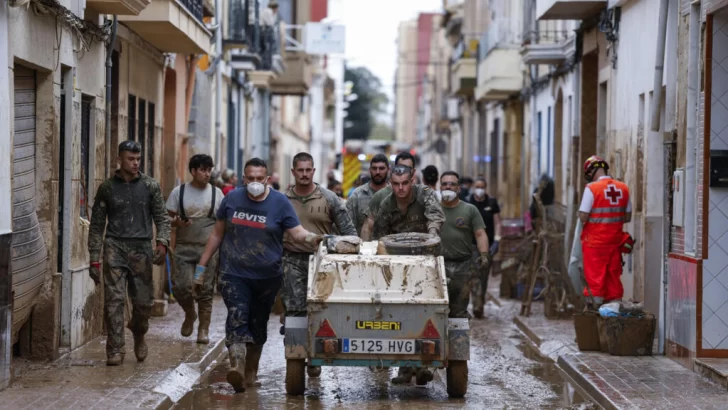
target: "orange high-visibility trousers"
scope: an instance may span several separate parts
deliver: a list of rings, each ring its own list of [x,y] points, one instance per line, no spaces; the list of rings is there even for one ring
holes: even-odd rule
[[[585,279],[591,290],[594,297],[599,297],[603,298],[605,302],[612,300],[621,300],[624,292],[620,277],[622,273],[622,262],[621,253],[619,247],[596,247],[582,246],[584,273]],[[585,286],[583,295],[588,297],[589,294]]]

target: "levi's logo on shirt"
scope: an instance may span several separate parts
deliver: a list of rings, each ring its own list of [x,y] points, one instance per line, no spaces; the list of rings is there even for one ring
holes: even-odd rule
[[[239,209],[234,212],[232,216],[231,223],[238,225],[261,229],[265,229],[266,226],[267,216],[265,213],[261,214],[261,212],[254,211],[250,211],[243,209]]]

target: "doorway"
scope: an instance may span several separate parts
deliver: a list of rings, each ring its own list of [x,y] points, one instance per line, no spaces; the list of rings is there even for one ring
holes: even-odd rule
[[[554,108],[554,126],[553,157],[553,176],[555,183],[555,198],[557,202],[566,205],[563,202],[563,197],[565,190],[565,182],[563,168],[563,149],[562,145],[563,135],[563,93],[561,89],[559,89]]]

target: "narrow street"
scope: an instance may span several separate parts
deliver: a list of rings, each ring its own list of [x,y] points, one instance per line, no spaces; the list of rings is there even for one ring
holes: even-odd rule
[[[499,408],[516,409],[529,408],[552,409],[590,409],[596,407],[574,391],[573,387],[563,380],[558,369],[551,363],[538,361],[525,338],[513,324],[514,308],[501,308],[489,301],[486,310],[486,319],[472,320],[471,359],[469,363],[469,386],[466,398],[457,400],[448,399],[444,382],[444,372],[438,372],[434,380],[425,388],[391,385],[388,380],[396,374],[396,369],[373,374],[368,368],[324,368],[320,380],[308,379],[305,397],[288,397],[285,392],[285,362],[282,351],[283,339],[278,332],[278,319],[272,316],[269,325],[269,339],[261,361],[260,377],[263,387],[249,389],[244,393],[237,395],[225,381],[227,369],[227,355],[223,354],[203,377],[201,382],[176,405],[174,409],[225,409],[229,408],[264,409],[337,409],[344,408],[387,409],[410,408],[415,404],[421,409],[462,408],[467,409]]]

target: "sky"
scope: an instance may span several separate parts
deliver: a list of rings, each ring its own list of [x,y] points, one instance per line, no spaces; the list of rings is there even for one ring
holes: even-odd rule
[[[384,90],[390,99],[389,113],[393,112],[394,104],[393,88],[396,68],[398,27],[401,21],[415,19],[420,12],[442,12],[442,0],[329,0],[328,14],[334,24],[342,24],[346,26],[346,58],[348,66],[365,66],[382,80]]]

